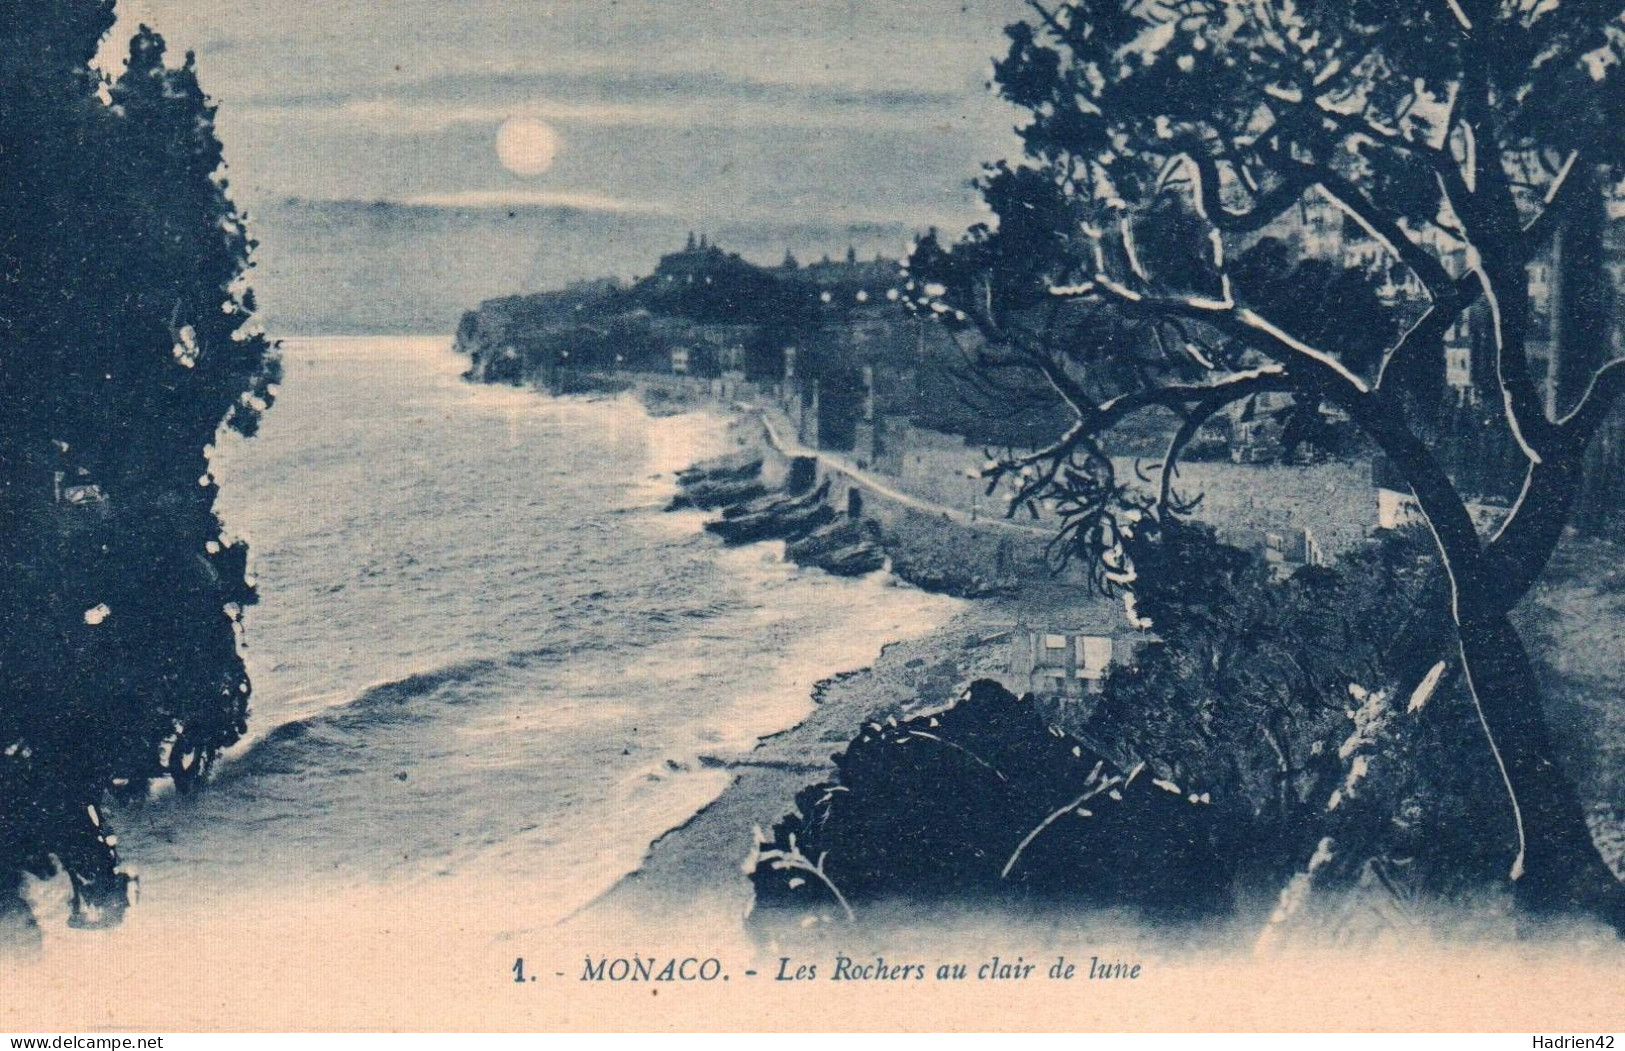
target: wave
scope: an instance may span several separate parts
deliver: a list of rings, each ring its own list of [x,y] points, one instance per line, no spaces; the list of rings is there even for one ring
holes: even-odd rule
[[[578,641],[571,645],[552,645],[511,651],[501,655],[464,660],[368,686],[348,702],[339,702],[313,714],[281,723],[255,740],[221,769],[213,781],[213,788],[272,772],[287,772],[287,761],[296,750],[302,766],[315,758],[311,753],[362,745],[365,734],[406,724],[436,719],[448,709],[472,705],[488,699],[479,690],[465,689],[506,673],[509,669],[562,661],[600,647],[583,645]]]
[[[149,872],[149,889],[169,905],[241,895],[296,909],[316,884],[343,892],[363,884],[457,895],[478,886],[538,919],[579,903],[636,866],[650,840],[717,796],[732,776],[704,759],[749,750],[760,737],[806,718],[817,679],[870,662],[881,642],[931,626],[950,612],[951,601],[803,571],[781,561],[782,544],[730,550],[700,528],[704,513],[661,514],[679,469],[728,447],[726,416],[708,411],[653,418],[633,397],[589,401],[462,383],[458,359],[442,341],[380,341],[373,345],[294,344],[283,400],[264,433],[221,465],[232,525],[251,537],[265,593],[246,624],[256,690],[251,732],[202,792],[120,817],[129,859]]]

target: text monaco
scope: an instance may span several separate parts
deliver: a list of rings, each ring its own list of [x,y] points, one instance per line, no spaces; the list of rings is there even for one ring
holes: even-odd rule
[[[708,982],[727,979],[720,961],[714,957],[702,959],[694,957],[680,958],[634,957],[600,958],[595,962],[590,955],[587,959],[581,981],[640,982]]]

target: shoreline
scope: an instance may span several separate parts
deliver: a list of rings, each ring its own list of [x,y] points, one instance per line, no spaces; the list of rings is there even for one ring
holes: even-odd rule
[[[794,809],[795,795],[807,786],[828,778],[835,769],[831,756],[843,750],[866,722],[911,715],[947,704],[964,681],[1002,668],[1002,652],[985,638],[999,623],[996,600],[969,600],[975,603],[941,626],[915,639],[885,641],[869,666],[834,672],[813,685],[810,694],[814,709],[796,724],[760,737],[751,748],[731,755],[701,756],[702,765],[731,772],[732,780],[715,799],[652,841],[638,866],[565,922],[600,915],[686,916],[692,920],[739,922],[747,914],[753,895],[743,867],[753,851],[755,829],[765,830]]]
[[[739,924],[749,911],[753,893],[744,868],[755,847],[754,831],[765,830],[794,810],[797,792],[834,775],[833,756],[845,749],[866,722],[910,716],[948,705],[972,679],[1004,676],[1007,660],[1003,637],[1025,613],[1051,607],[1059,600],[1060,589],[1036,596],[993,594],[959,598],[964,607],[939,626],[911,639],[882,639],[875,657],[863,666],[833,671],[810,687],[811,710],[794,724],[760,736],[747,749],[699,755],[701,768],[727,771],[732,777],[719,794],[687,818],[652,839],[636,867],[560,923],[588,925],[611,916],[682,916],[691,922]],[[652,417],[702,411],[723,420],[735,451],[759,448],[770,455],[784,455],[764,438],[753,414],[706,397],[684,398],[678,407],[663,397],[651,406],[644,389],[635,387],[623,395],[639,399]],[[892,585],[931,593],[935,591],[892,573]]]
[[[834,755],[844,750],[867,723],[901,720],[946,707],[973,678],[1002,678],[1004,659],[1003,635],[1031,605],[1006,596],[965,599],[965,608],[939,627],[913,639],[884,642],[874,660],[864,667],[835,672],[815,682],[809,692],[814,709],[793,726],[761,736],[752,747],[731,755],[701,755],[702,766],[729,771],[732,779],[714,799],[651,841],[636,867],[559,925],[567,935],[618,927],[637,931],[639,923],[755,940],[743,929],[755,897],[746,869],[758,837],[795,809],[797,793],[834,777]],[[1122,944],[1168,953],[1179,941],[1163,943],[1152,929],[1117,926],[1112,920],[1083,914],[1053,917],[1024,935],[1044,939],[1058,930],[1073,930],[1088,938],[1124,939]],[[1235,921],[1208,930],[1202,952],[1248,953],[1261,927],[1243,922],[1239,913]],[[1611,863],[1625,867],[1617,830],[1612,832]],[[876,938],[907,932],[907,924],[888,928],[882,920]],[[964,932],[976,938],[989,927],[971,921]],[[1009,930],[1024,930],[1013,914],[1002,919]],[[1469,936],[1458,932],[1444,942]],[[1602,809],[1591,810],[1601,824]]]
[[[613,916],[683,916],[702,924],[729,924],[736,930],[749,912],[754,895],[744,869],[754,850],[756,830],[765,830],[795,810],[795,796],[805,788],[833,777],[833,755],[845,749],[867,722],[900,719],[948,705],[969,681],[978,678],[1004,679],[1007,670],[1002,636],[1021,622],[1078,602],[1076,591],[1057,582],[1050,588],[1030,583],[1012,593],[986,592],[962,599],[964,607],[941,626],[906,641],[880,640],[879,652],[866,666],[833,672],[811,685],[811,711],[794,725],[761,736],[749,747],[732,753],[700,755],[701,768],[729,773],[728,783],[710,802],[651,840],[637,865],[564,922]],[[756,412],[698,395],[662,401],[663,414],[650,405],[650,415],[706,412],[724,421],[734,453],[747,450],[786,460],[800,450],[779,448]],[[1617,867],[1625,863],[1625,842],[1617,836],[1618,806],[1606,771],[1596,769],[1587,809],[1600,839],[1606,839],[1605,856]],[[1574,583],[1555,573],[1531,605],[1553,603],[1573,589]],[[1592,746],[1616,747],[1614,734],[1598,733]],[[894,571],[897,583],[927,591],[941,590],[909,581]],[[1553,659],[1566,648],[1557,640]],[[624,393],[640,398],[643,392],[635,389]],[[1561,697],[1567,707],[1576,699]]]

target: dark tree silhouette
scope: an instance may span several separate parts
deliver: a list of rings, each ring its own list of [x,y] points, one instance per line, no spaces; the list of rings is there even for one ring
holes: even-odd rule
[[[250,688],[236,638],[241,608],[255,597],[246,579],[246,548],[222,540],[208,453],[222,424],[249,435],[271,399],[276,372],[274,347],[248,327],[255,305],[242,283],[253,244],[226,190],[212,106],[199,87],[191,55],[177,67],[165,65],[163,40],[144,26],[131,43],[125,72],[109,83],[90,64],[114,17],[109,0],[72,0],[44,5],[4,0],[6,101],[0,108],[0,270],[0,409],[5,421],[0,447],[0,888],[0,912],[28,923],[19,893],[23,874],[70,877],[76,925],[115,923],[127,903],[127,883],[101,808],[109,794],[140,798],[160,778],[186,791],[245,729]]]
[[[1280,888],[1317,853],[1330,853],[1347,889],[1368,866],[1400,874],[1393,883],[1442,897],[1469,897],[1502,875],[1511,828],[1495,819],[1501,788],[1457,668],[1440,666],[1432,650],[1414,658],[1440,668],[1428,692],[1386,707],[1404,736],[1380,749],[1364,749],[1360,769],[1351,763],[1350,741],[1365,736],[1363,701],[1382,702],[1361,684],[1388,681],[1418,635],[1448,632],[1442,575],[1421,527],[1395,531],[1328,566],[1307,566],[1278,581],[1263,559],[1218,542],[1209,526],[1181,523],[1129,542],[1138,572],[1136,607],[1158,625],[1157,637],[1109,677],[1082,735],[1126,750],[1118,763],[1148,762],[1156,773],[1194,792],[1210,792],[1228,854],[1237,861],[1244,884]],[[1363,824],[1349,827],[1349,805],[1326,805],[1352,775],[1359,782]]]
[[[1133,592],[1137,572],[1123,540],[1153,532],[1188,509],[1177,492],[1177,461],[1204,422],[1239,400],[1272,391],[1340,410],[1366,435],[1415,494],[1449,582],[1447,629],[1414,638],[1415,659],[1396,671],[1396,696],[1406,696],[1448,652],[1461,663],[1509,800],[1518,848],[1508,870],[1520,903],[1536,914],[1579,908],[1625,931],[1625,890],[1597,855],[1575,789],[1554,760],[1531,663],[1507,615],[1544,568],[1572,512],[1587,447],[1625,384],[1625,360],[1606,362],[1607,327],[1562,321],[1566,361],[1590,361],[1584,381],[1565,380],[1573,403],[1550,412],[1528,361],[1528,262],[1619,173],[1625,10],[1617,0],[1408,0],[1402,1],[1080,0],[1051,7],[1034,1],[1032,22],[1009,27],[1010,51],[994,68],[1000,92],[1032,117],[1022,128],[1026,161],[992,168],[985,187],[1001,226],[915,260],[916,305],[986,337],[985,363],[1036,374],[1069,406],[1075,422],[1052,446],[990,467],[990,486],[1008,485],[1012,509],[1050,500],[1065,518],[1059,542],[1090,563],[1097,586]],[[1478,300],[1490,305],[1493,393],[1523,456],[1524,485],[1514,508],[1493,531],[1482,533],[1432,447],[1443,337]],[[1427,302],[1378,311],[1337,288],[1310,302],[1271,290],[1270,268],[1243,266],[1237,251],[1313,196],[1330,203],[1417,279]],[[1119,479],[1099,437],[1128,416],[1156,406],[1181,416],[1154,493]],[[1103,337],[1100,316],[1139,332],[1135,339]],[[1596,296],[1559,304],[1595,321]],[[1374,354],[1360,344],[1373,331],[1396,333]]]

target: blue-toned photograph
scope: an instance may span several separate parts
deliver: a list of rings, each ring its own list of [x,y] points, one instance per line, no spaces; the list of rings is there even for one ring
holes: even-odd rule
[[[1625,998],[1625,0],[0,0],[0,1028],[35,1032],[1171,1030],[1609,1032]]]

